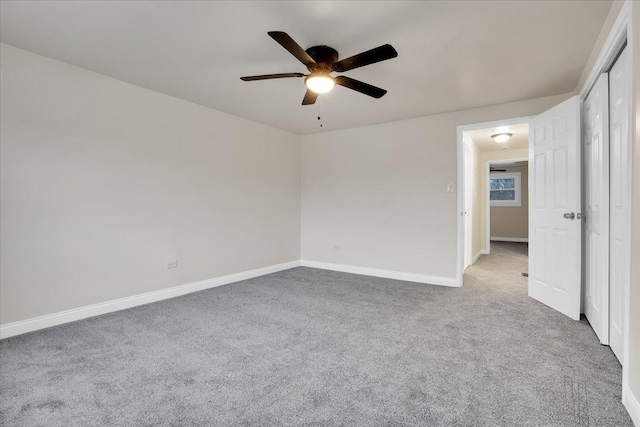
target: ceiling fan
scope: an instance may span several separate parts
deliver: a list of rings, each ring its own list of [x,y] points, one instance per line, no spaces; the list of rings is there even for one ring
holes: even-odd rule
[[[308,68],[310,74],[296,73],[285,73],[240,77],[244,81],[252,81],[295,77],[299,78],[304,77],[307,90],[301,105],[309,105],[315,103],[319,94],[329,92],[336,84],[375,98],[380,98],[385,95],[387,91],[372,85],[344,76],[331,77],[330,73],[335,72],[339,73],[397,57],[397,52],[391,45],[386,44],[339,61],[338,51],[328,46],[314,46],[305,50],[294,41],[287,33],[280,31],[272,31],[267,33]]]

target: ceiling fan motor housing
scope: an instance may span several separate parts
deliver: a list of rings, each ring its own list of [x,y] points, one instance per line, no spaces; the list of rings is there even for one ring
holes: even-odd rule
[[[313,58],[316,61],[317,65],[308,66],[309,71],[313,71],[319,69],[327,69],[331,71],[331,67],[334,63],[338,61],[339,57],[338,52],[334,49],[328,46],[322,45],[318,46],[314,46],[306,49],[307,54]]]

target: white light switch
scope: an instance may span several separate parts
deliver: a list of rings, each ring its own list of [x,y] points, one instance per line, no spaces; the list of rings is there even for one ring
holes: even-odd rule
[[[455,183],[451,182],[447,185],[447,193],[453,193],[454,191],[454,184]]]

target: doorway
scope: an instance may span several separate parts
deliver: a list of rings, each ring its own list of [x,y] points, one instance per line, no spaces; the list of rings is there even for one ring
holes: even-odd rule
[[[486,212],[487,246],[490,253],[491,247],[491,242],[507,242],[528,243],[529,212],[528,169],[528,157],[494,160],[488,160],[486,164],[487,183],[486,200],[485,204],[487,208]],[[510,150],[505,150],[506,154],[517,154]]]
[[[461,270],[475,264],[482,255],[488,255],[491,251],[491,240],[523,245],[525,254],[528,237],[528,169],[529,149],[528,144],[529,134],[528,117],[504,121],[477,124],[459,128],[461,143],[461,163],[464,183],[461,193],[463,210],[461,215],[464,238],[462,242],[462,261]]]
[[[529,159],[528,171],[529,209],[528,257],[527,277],[528,296],[575,320],[580,320],[581,241],[580,221],[574,221],[581,205],[580,187],[581,183],[580,142],[580,115],[581,103],[578,96],[574,96],[536,116],[458,127],[458,177],[464,189],[464,164],[463,147],[465,134],[472,135],[471,131],[494,128],[496,133],[507,132],[504,127],[526,124],[528,128],[527,149],[523,147],[521,157]],[[458,282],[462,287],[464,274],[464,191],[459,191],[458,204],[460,215],[458,222]],[[484,226],[484,241],[489,243],[480,250],[488,254],[491,248],[490,236]],[[501,142],[493,135],[489,135],[495,143],[505,142],[509,138],[502,138]],[[514,158],[514,155],[502,155],[502,159]],[[475,204],[472,212],[478,212]]]

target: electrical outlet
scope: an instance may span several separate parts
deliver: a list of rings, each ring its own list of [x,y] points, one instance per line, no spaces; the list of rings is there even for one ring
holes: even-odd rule
[[[177,268],[178,266],[178,260],[169,260],[171,261],[167,261],[166,268],[168,269]]]
[[[453,193],[454,191],[454,184],[455,183],[451,182],[447,185],[447,193]]]

